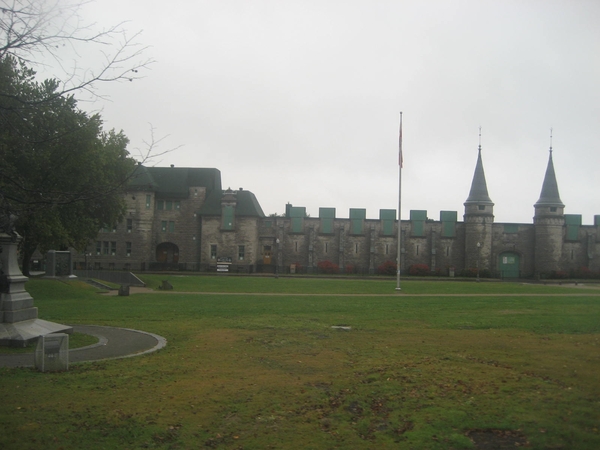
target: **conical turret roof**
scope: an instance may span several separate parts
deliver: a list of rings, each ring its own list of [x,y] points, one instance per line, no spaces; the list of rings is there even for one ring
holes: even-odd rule
[[[477,162],[469,196],[464,205],[473,203],[482,204],[489,204],[494,205],[490,197],[489,197],[481,155],[481,145],[479,148]]]
[[[538,200],[534,206],[550,206],[563,207],[565,206],[560,199],[553,162],[552,154],[552,150],[550,150],[549,159],[545,175],[539,200]]]

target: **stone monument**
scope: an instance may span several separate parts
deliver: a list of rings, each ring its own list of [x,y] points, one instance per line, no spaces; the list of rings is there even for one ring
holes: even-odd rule
[[[0,345],[22,347],[41,336],[53,333],[72,333],[72,327],[43,320],[38,318],[38,310],[33,305],[33,299],[23,286],[29,278],[22,274],[18,264],[17,247],[21,237],[13,230],[0,230]]]

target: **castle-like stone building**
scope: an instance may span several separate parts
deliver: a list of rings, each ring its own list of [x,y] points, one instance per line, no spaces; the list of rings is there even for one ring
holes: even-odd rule
[[[222,190],[220,170],[207,168],[148,167],[140,165],[128,188],[126,220],[114,227],[100,231],[94,248],[74,257],[76,268],[141,271],[152,270],[222,271],[245,272],[318,272],[319,263],[330,262],[342,271],[374,274],[383,263],[397,260],[398,229],[397,210],[381,209],[377,219],[367,219],[365,209],[350,209],[348,218],[337,218],[336,208],[319,208],[319,217],[307,217],[305,208],[287,205],[285,216],[266,216],[254,194],[247,190]],[[427,265],[432,272],[449,274],[474,269],[498,278],[543,277],[584,267],[594,272],[600,272],[600,215],[595,216],[593,225],[582,225],[581,215],[565,214],[557,185],[551,150],[539,200],[534,205],[534,220],[532,224],[494,222],[493,200],[489,197],[480,146],[474,174],[461,223],[457,211],[440,211],[439,220],[430,220],[426,210],[412,210],[409,219],[402,221],[400,234],[401,244],[400,265],[403,273],[416,264]]]

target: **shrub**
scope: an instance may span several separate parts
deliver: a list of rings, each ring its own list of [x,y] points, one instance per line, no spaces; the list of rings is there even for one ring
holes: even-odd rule
[[[409,267],[409,275],[414,276],[425,276],[430,275],[430,270],[428,265],[426,264],[414,264]]]
[[[356,274],[358,271],[356,266],[352,264],[349,264],[345,266],[344,271],[347,274]]]
[[[569,275],[566,271],[562,271],[554,270],[555,271],[551,271],[548,277],[550,279],[568,279]]]
[[[391,276],[396,275],[397,267],[395,262],[389,260],[387,261],[386,261],[377,268],[377,273],[381,275],[387,275]]]
[[[322,261],[318,262],[317,266],[320,273],[329,274],[335,274],[339,273],[339,265],[335,264],[328,260],[324,260],[326,261]]]

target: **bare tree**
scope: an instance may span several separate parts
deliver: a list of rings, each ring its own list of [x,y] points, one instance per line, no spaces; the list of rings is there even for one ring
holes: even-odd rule
[[[49,70],[51,77],[60,81],[62,87],[56,91],[59,96],[81,90],[98,98],[97,85],[102,82],[123,81],[132,81],[141,77],[140,71],[147,68],[154,60],[143,56],[147,47],[137,42],[141,32],[127,33],[125,21],[104,29],[93,23],[86,23],[81,16],[83,8],[93,2],[87,0],[74,2],[67,0],[0,0],[0,59],[10,55],[28,66],[38,70],[42,67]],[[86,60],[95,61],[91,67],[80,67],[77,61],[85,51]]]

